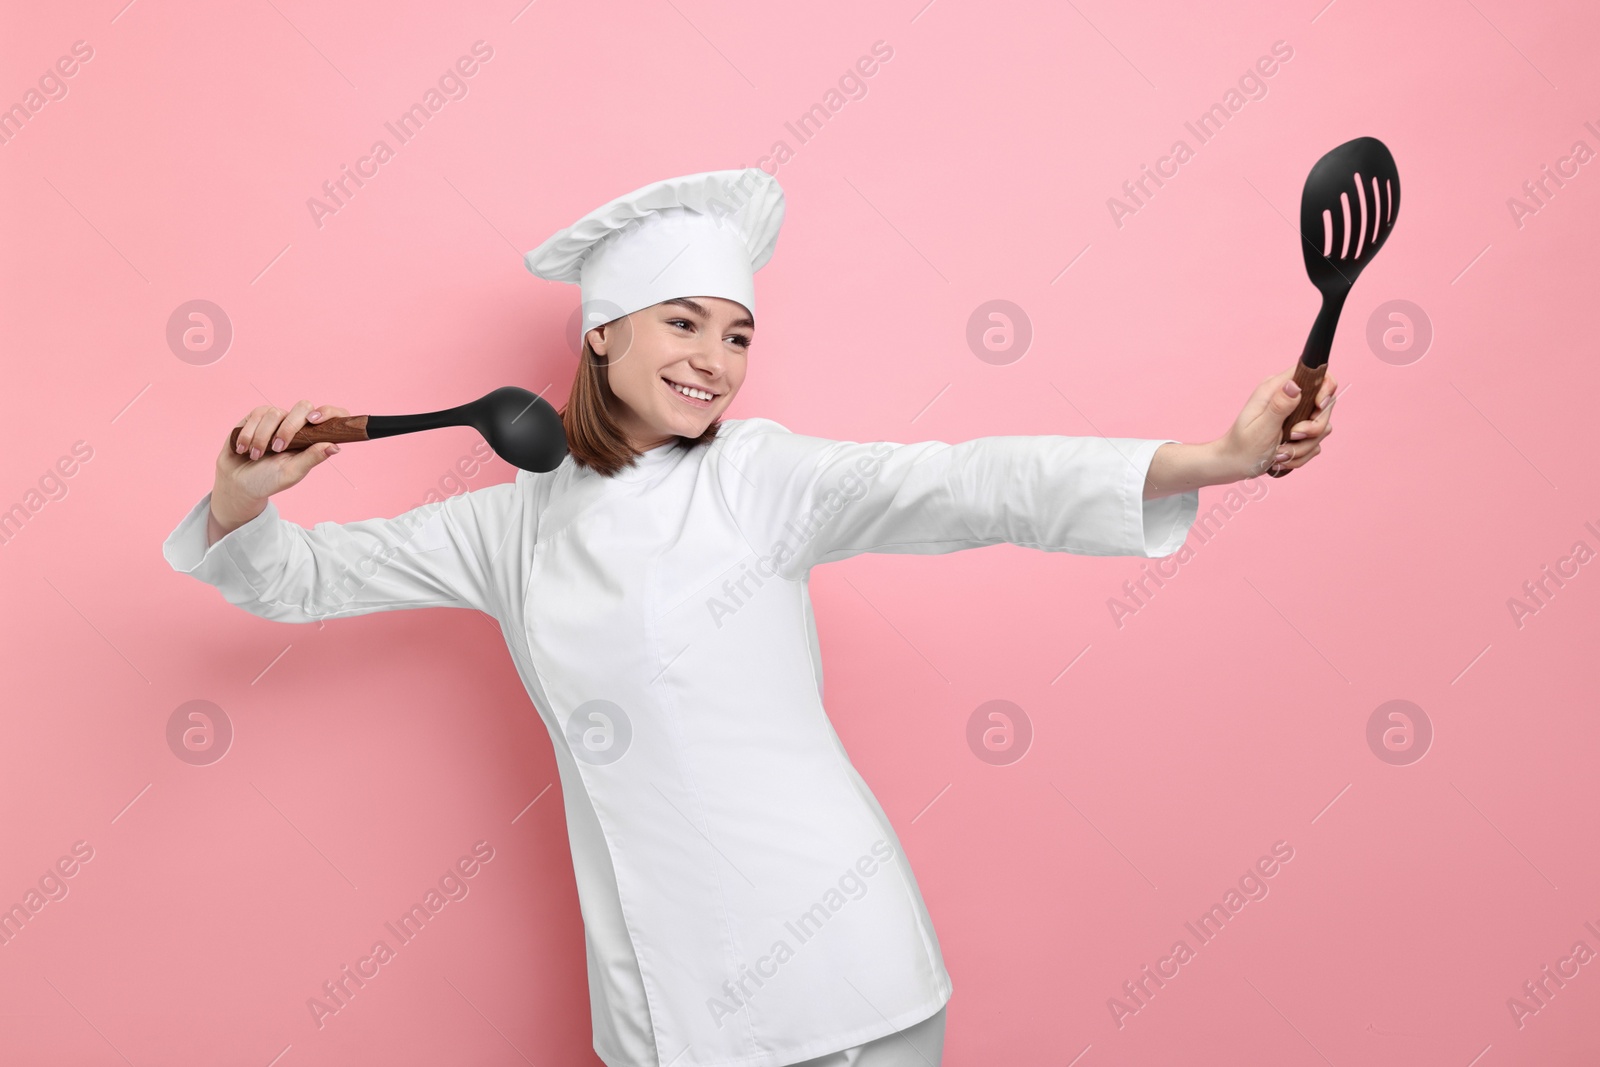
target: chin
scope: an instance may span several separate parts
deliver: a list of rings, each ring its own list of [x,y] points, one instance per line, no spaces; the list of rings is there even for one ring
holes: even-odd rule
[[[699,436],[720,413],[720,409],[715,406],[702,412],[682,410],[675,410],[670,412],[668,424],[676,428],[672,432],[687,436]]]
[[[672,431],[680,436],[691,438],[697,438],[704,433],[716,416],[709,413],[706,417],[680,420],[678,427]]]

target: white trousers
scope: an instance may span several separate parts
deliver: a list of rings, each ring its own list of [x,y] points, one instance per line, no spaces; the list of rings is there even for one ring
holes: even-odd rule
[[[907,1028],[857,1046],[833,1052],[794,1064],[789,1067],[940,1067],[944,1042],[946,1010],[943,1006],[938,1012],[926,1019]]]

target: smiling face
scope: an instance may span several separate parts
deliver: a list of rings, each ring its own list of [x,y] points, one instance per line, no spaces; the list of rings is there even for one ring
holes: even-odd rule
[[[752,318],[742,304],[715,296],[667,300],[587,332],[587,338],[596,355],[606,360],[607,385],[620,403],[610,414],[635,449],[642,452],[672,442],[676,436],[697,438],[727,410],[743,381],[754,330]],[[698,392],[687,396],[679,386]]]

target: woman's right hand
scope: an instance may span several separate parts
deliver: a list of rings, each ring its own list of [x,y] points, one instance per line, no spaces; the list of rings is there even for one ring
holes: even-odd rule
[[[271,496],[300,482],[312,468],[340,449],[335,442],[320,442],[298,452],[282,450],[306,422],[317,423],[329,417],[350,415],[346,409],[331,405],[314,406],[302,399],[286,412],[272,405],[260,405],[240,420],[237,447],[230,446],[225,439],[217,460],[211,507],[215,525],[212,532],[224,534],[260,514]]]

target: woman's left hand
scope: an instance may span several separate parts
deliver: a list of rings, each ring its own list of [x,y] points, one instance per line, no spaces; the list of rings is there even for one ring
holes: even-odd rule
[[[1292,370],[1267,378],[1255,390],[1221,444],[1222,451],[1233,459],[1241,478],[1254,478],[1270,470],[1292,470],[1304,465],[1320,452],[1321,444],[1332,433],[1330,419],[1337,382],[1331,373],[1324,375],[1312,417],[1291,427],[1290,441],[1282,441],[1282,422],[1298,405],[1300,389],[1293,381],[1294,374]]]

